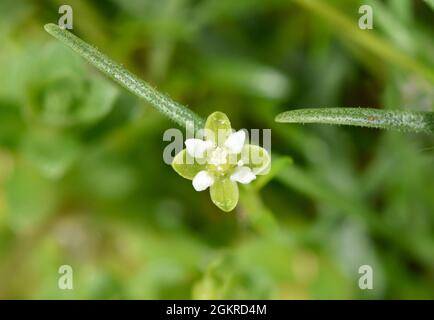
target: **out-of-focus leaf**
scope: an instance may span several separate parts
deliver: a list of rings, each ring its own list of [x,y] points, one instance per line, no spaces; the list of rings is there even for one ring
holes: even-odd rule
[[[392,63],[408,71],[414,72],[423,76],[431,82],[434,82],[434,73],[430,67],[408,55],[397,50],[384,39],[373,33],[368,33],[358,27],[356,19],[352,19],[327,2],[307,0],[295,0],[294,2],[306,9],[318,15],[329,22],[337,31],[341,35],[348,41],[352,42],[358,46],[367,50],[384,60],[385,62]]]
[[[53,36],[61,41],[105,74],[137,96],[143,99],[149,103],[159,111],[177,123],[181,126],[186,127],[188,122],[192,122],[197,130],[204,127],[203,119],[187,108],[173,101],[169,98],[156,90],[148,84],[128,71],[122,66],[109,59],[108,57],[90,45],[66,30],[61,28],[57,25],[52,23],[45,25],[45,30]]]
[[[137,178],[133,168],[132,170],[124,160],[109,153],[97,151],[86,156],[80,164],[79,168],[84,185],[85,190],[100,197],[118,199],[123,197],[133,190],[137,183]]]
[[[212,83],[215,88],[221,88],[228,92],[240,93],[255,97],[261,97],[271,99],[282,99],[289,95],[291,87],[289,79],[283,74],[274,68],[256,63],[243,60],[227,59],[215,59],[210,61],[205,62],[202,71],[205,77]]]
[[[28,6],[22,3],[16,2],[12,0],[2,0],[0,3],[0,39],[3,39],[3,37],[13,30],[16,25],[23,21],[23,19],[27,18],[31,10]]]
[[[35,132],[30,132],[24,137],[22,145],[22,151],[25,157],[31,161],[47,178],[59,178],[65,174],[65,173],[74,162],[78,156],[80,151],[80,147],[78,141],[74,138],[60,132],[52,131],[33,131]]]
[[[252,188],[242,188],[240,191],[241,196],[240,200],[241,206],[240,211],[242,220],[245,220],[247,224],[257,231],[265,235],[271,235],[276,234],[279,230],[279,226],[275,218],[273,213],[270,209],[265,206],[257,191]]]
[[[271,163],[271,168],[269,172],[265,175],[258,176],[254,183],[253,184],[254,188],[259,191],[260,190],[265,186],[273,179],[287,166],[292,164],[293,162],[292,158],[288,156],[278,157],[273,155],[273,160]]]
[[[382,298],[385,290],[386,281],[383,268],[374,248],[367,231],[363,226],[363,222],[355,219],[346,219],[342,224],[335,229],[331,236],[331,240],[329,244],[329,249],[336,258],[342,269],[351,280],[356,291],[358,288],[358,281],[361,276],[359,273],[359,268],[364,265],[372,267],[375,277],[375,290],[366,290],[367,292],[360,293],[372,298]]]
[[[29,76],[26,80],[25,92],[26,116],[46,124],[61,127],[95,122],[104,116],[110,111],[117,96],[118,90],[105,79],[89,75],[82,61],[72,53],[61,45],[56,43],[50,43],[46,47],[41,48],[36,56],[28,57]]]
[[[37,228],[52,213],[57,201],[56,191],[52,183],[44,178],[36,171],[27,165],[21,163],[15,167],[13,174],[8,180],[5,185],[6,201],[6,205],[8,210],[7,219],[10,226],[20,232],[25,230]]]
[[[23,133],[25,129],[25,124],[21,116],[19,108],[17,105],[9,103],[10,102],[0,100],[0,117],[1,121],[0,128],[0,146],[15,147]]]
[[[431,7],[432,10],[434,10],[434,0],[424,0],[425,3],[430,7]]]
[[[77,111],[75,115],[78,121],[81,121],[85,123],[90,123],[94,122],[108,114],[111,110],[114,102],[118,94],[118,91],[113,85],[102,79],[97,80],[93,81],[89,84],[89,91],[83,103]]]
[[[413,55],[417,49],[417,42],[413,36],[410,30],[406,26],[401,23],[401,21],[394,16],[392,12],[389,11],[387,7],[378,1],[369,0],[365,3],[371,6],[375,15],[375,24],[379,26],[394,42],[398,46],[403,50]]]

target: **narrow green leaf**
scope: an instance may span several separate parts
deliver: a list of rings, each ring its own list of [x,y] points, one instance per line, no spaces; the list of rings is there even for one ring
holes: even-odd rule
[[[137,96],[145,100],[158,110],[178,124],[184,127],[187,125],[187,122],[192,122],[197,130],[204,127],[204,120],[189,109],[177,103],[166,96],[160,93],[151,86],[118,64],[113,61],[94,47],[74,35],[68,31],[60,28],[58,25],[50,23],[45,25],[45,30],[53,36],[68,46],[77,53],[98,69],[128,90]]]
[[[434,112],[415,112],[399,110],[386,110],[366,108],[313,108],[311,109],[301,109],[289,111],[279,114],[275,119],[276,122],[292,123],[316,123],[329,124],[348,125],[405,131],[432,133],[434,128]]]

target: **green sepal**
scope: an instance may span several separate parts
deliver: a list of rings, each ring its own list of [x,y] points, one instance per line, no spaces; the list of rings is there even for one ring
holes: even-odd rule
[[[187,179],[192,180],[196,175],[198,173],[203,170],[206,170],[206,164],[201,164],[195,159],[187,153],[186,149],[184,149],[176,155],[171,164],[173,168],[178,174]]]
[[[212,141],[219,146],[223,146],[227,138],[232,132],[231,124],[228,118],[225,113],[219,112],[215,112],[208,116],[206,122],[204,135],[206,140]]]
[[[232,181],[228,178],[221,179],[217,179],[214,183],[210,188],[210,195],[212,200],[215,205],[223,211],[228,212],[232,211],[236,206],[238,202],[239,197],[239,193],[238,186],[236,182]]]

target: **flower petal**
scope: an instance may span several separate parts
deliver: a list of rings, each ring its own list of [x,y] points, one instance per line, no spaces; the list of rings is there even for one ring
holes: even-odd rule
[[[236,154],[240,153],[244,145],[246,136],[244,131],[243,130],[239,130],[239,131],[233,133],[229,135],[224,144],[225,147],[230,150],[231,153]]]
[[[228,118],[224,113],[220,112],[215,112],[208,116],[205,126],[205,130],[204,134],[206,139],[213,142],[218,146],[223,146],[225,141],[232,132],[231,126],[230,122]]]
[[[192,182],[193,186],[196,191],[202,191],[213,185],[214,181],[214,178],[207,171],[203,170],[198,173],[194,178]]]
[[[204,157],[204,155],[205,151],[206,151],[212,147],[212,142],[210,141],[204,141],[200,139],[188,139],[185,141],[186,149],[189,155],[195,158],[200,158]]]
[[[264,148],[254,145],[246,144],[243,148],[241,152],[241,160],[244,166],[249,167],[255,175],[265,174],[269,171],[271,160],[269,153]]]
[[[171,164],[173,168],[178,174],[187,179],[191,180],[201,171],[206,169],[206,164],[201,164],[197,162],[194,158],[187,153],[186,149],[184,149],[176,155]]]
[[[243,167],[237,167],[234,172],[230,177],[231,181],[239,182],[243,184],[247,184],[256,179],[255,175],[249,167],[241,166]]]
[[[210,195],[212,200],[214,204],[222,210],[228,212],[233,210],[237,204],[239,196],[239,193],[237,183],[227,178],[222,179],[217,179],[214,184],[210,188]]]

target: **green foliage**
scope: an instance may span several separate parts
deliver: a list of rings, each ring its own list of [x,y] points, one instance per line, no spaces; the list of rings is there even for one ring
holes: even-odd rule
[[[176,298],[309,299],[433,299],[434,204],[433,135],[339,126],[304,126],[275,123],[275,116],[288,110],[287,106],[370,106],[381,112],[397,114],[433,112],[434,39],[429,1],[329,0],[216,0],[48,1],[40,2],[1,0],[0,5],[0,245],[0,298],[65,299],[172,299]],[[160,104],[173,120],[207,115],[219,110],[228,115],[234,128],[270,128],[272,132],[272,162],[270,173],[239,189],[240,201],[231,214],[223,214],[210,200],[209,194],[196,192],[189,181],[178,176],[161,160],[165,145],[161,134],[172,125],[160,111]],[[44,23],[58,21],[58,5],[69,2],[74,10],[74,34],[99,48],[95,50],[65,31],[48,27],[55,35],[73,45],[86,59],[51,37],[43,30]],[[374,5],[374,30],[360,30],[357,25],[359,5],[367,3]],[[58,290],[59,265],[70,264],[74,271],[74,290]],[[358,267],[365,263],[374,268],[374,290],[360,290]],[[97,72],[99,67],[113,75],[112,62],[98,52],[103,52],[119,63],[113,67],[129,90],[124,90]],[[142,78],[186,107],[189,111],[159,95]]]
[[[31,118],[41,122],[45,125],[58,126],[62,127],[92,122],[99,119],[109,113],[117,94],[116,88],[107,82],[86,77],[86,70],[84,64],[65,50],[62,46],[53,43],[46,47],[39,49],[36,55],[28,56],[29,62],[26,68],[30,68],[29,77],[25,82],[25,89],[27,93],[25,113]]]
[[[40,169],[41,173],[50,178],[59,178],[65,173],[78,157],[80,152],[80,145],[76,138],[53,131],[34,131],[28,133],[23,139],[21,149],[23,156]]]
[[[434,1],[432,0],[424,0],[428,6],[429,5],[434,11]]]
[[[63,42],[97,68],[111,78],[133,93],[142,98],[156,108],[180,125],[185,127],[188,122],[192,122],[196,128],[203,128],[203,122],[200,118],[188,109],[178,104],[154,89],[148,84],[141,80],[118,64],[114,62],[95,48],[75,36],[68,31],[61,28],[54,24],[47,24],[44,29],[58,39]]]

